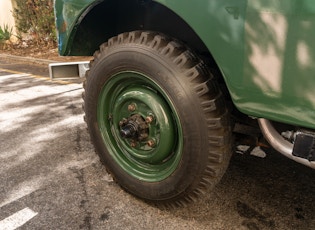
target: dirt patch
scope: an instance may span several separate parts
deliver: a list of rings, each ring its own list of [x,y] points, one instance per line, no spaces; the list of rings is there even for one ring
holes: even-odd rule
[[[75,61],[90,60],[91,58],[92,57],[72,56],[60,56],[58,53],[57,45],[55,44],[48,44],[42,45],[34,44],[30,42],[21,41],[15,44],[9,43],[5,43],[1,44],[0,49],[0,54],[5,54],[19,56],[24,57],[28,57],[40,59],[45,59],[54,61],[58,61],[62,62],[67,61]]]

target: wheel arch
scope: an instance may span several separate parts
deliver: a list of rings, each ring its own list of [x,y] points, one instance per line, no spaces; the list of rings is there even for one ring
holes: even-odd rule
[[[176,39],[180,40],[201,54],[210,53],[207,47],[195,31],[187,24],[183,18],[167,7],[155,1],[135,0],[104,0],[106,1],[97,2],[85,9],[77,19],[76,25],[73,28],[68,36],[66,46],[63,50],[60,50],[62,55],[91,55],[98,49],[101,44],[110,38],[124,32],[128,32],[136,30],[149,30],[163,33]]]
[[[244,46],[245,4],[239,4],[239,15],[234,15],[226,8],[228,0],[222,1],[217,0],[213,1],[207,1],[193,2],[188,0],[176,1],[154,0],[94,0],[82,1],[77,0],[76,4],[81,3],[81,8],[68,27],[63,31],[62,12],[59,8],[65,7],[61,4],[57,4],[56,13],[59,36],[59,51],[61,55],[87,56],[92,55],[95,51],[99,49],[99,46],[110,38],[124,32],[129,32],[139,30],[152,31],[159,32],[183,42],[189,47],[193,49],[219,76],[220,82],[227,93],[229,100],[232,100],[234,105],[239,109],[237,101],[241,92],[242,84],[242,77],[244,74],[243,62],[245,45]],[[62,2],[66,0],[56,0]]]

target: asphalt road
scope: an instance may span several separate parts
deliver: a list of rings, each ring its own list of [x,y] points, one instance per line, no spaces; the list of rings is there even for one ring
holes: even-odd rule
[[[213,192],[206,195],[200,203],[191,205],[186,208],[162,210],[135,198],[122,190],[114,183],[101,164],[90,143],[81,108],[81,100],[82,87],[80,83],[53,82],[48,79],[48,70],[46,66],[29,65],[1,58],[0,63],[0,229],[82,229],[245,229],[253,230],[260,229],[315,229],[315,171],[286,159],[272,150],[267,150],[267,157],[260,158],[247,154],[234,154],[226,174]]]

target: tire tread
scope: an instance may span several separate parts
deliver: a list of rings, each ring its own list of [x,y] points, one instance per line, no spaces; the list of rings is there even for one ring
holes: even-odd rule
[[[110,39],[101,45],[99,50],[94,53],[94,58],[90,63],[90,68],[94,66],[101,58],[117,46],[122,45],[133,44],[145,46],[155,51],[165,58],[173,62],[181,71],[198,96],[200,105],[203,109],[204,116],[206,117],[206,124],[208,131],[208,144],[211,148],[208,154],[208,160],[205,167],[196,184],[188,191],[186,191],[180,196],[171,201],[156,201],[160,205],[170,207],[179,207],[186,206],[188,203],[195,202],[197,198],[203,195],[220,180],[227,167],[231,151],[231,140],[232,142],[229,113],[222,94],[212,74],[204,62],[200,59],[188,48],[179,42],[164,35],[155,32],[139,31],[132,32],[124,33]],[[88,90],[90,75],[90,71],[86,72],[86,80],[83,84],[84,89]],[[85,104],[86,102],[85,92],[82,96]],[[88,121],[88,115],[86,115],[84,120]]]

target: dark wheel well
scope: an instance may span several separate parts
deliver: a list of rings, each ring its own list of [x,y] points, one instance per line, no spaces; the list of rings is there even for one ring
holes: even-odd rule
[[[220,71],[211,53],[197,34],[181,17],[171,10],[163,5],[151,0],[106,0],[93,7],[83,18],[74,37],[70,53],[70,55],[92,55],[95,51],[99,50],[99,46],[111,38],[125,32],[129,32],[139,30],[153,31],[164,34],[178,40],[195,51],[198,55],[216,74],[220,87],[228,102],[232,101],[225,83]],[[229,103],[233,108],[233,104]]]
[[[178,15],[166,7],[160,4],[150,0],[105,0],[90,10],[82,20],[75,34],[72,47],[69,54],[72,55],[92,55],[99,47],[99,45],[108,40],[108,39],[121,33],[137,30],[147,30],[160,32],[177,39],[185,43],[200,54],[205,54],[212,59],[207,48],[191,27]]]

